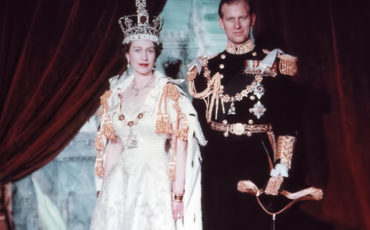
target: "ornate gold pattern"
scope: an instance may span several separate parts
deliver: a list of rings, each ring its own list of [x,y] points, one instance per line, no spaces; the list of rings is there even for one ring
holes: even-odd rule
[[[296,137],[292,136],[279,136],[277,141],[276,154],[276,158],[277,160],[280,159],[280,163],[284,164],[285,165],[289,168],[291,168],[291,161],[293,153],[294,147],[296,141]]]
[[[250,124],[236,123],[228,124],[227,120],[225,120],[221,123],[212,121],[210,123],[210,128],[216,131],[224,132],[224,136],[227,137],[230,133],[238,136],[243,135],[251,136],[254,133],[263,133],[272,131],[272,127],[271,124]]]
[[[270,177],[270,178],[267,185],[265,189],[265,193],[269,195],[274,195],[274,196],[278,195],[279,190],[284,179],[282,175],[281,177],[280,175],[276,177]]]
[[[101,153],[105,146],[104,139],[114,139],[116,138],[113,127],[112,126],[112,122],[108,114],[109,108],[108,100],[112,93],[111,90],[107,90],[101,97],[100,99],[101,103],[101,110],[99,111],[100,123],[102,126],[97,133],[94,144],[96,149],[97,149],[97,155],[96,159],[95,168],[96,175],[102,177],[104,174],[103,159]]]
[[[235,101],[239,101],[243,100],[243,98],[248,96],[248,94],[253,92],[255,87],[260,83],[262,82],[263,78],[261,75],[255,75],[254,80],[249,84],[244,87],[246,88],[232,96],[227,95],[229,94],[222,94],[222,92],[221,91],[219,97],[223,102],[227,102],[226,103],[233,99],[237,100]],[[220,87],[223,88],[223,87],[224,86]]]
[[[297,64],[298,58],[294,56],[286,54],[282,54],[278,53],[277,56],[280,59],[279,64],[279,69],[280,73],[286,75],[291,76],[295,76],[298,72],[298,68]],[[271,52],[263,48],[263,53],[268,54]],[[275,66],[275,63],[274,64]]]
[[[203,76],[208,80],[212,79],[210,77],[211,72],[208,68],[208,60],[211,58],[203,58],[202,61],[202,65],[204,72],[203,71]]]
[[[283,74],[290,76],[294,76],[298,73],[298,69],[297,65],[296,60],[292,59],[294,60],[290,59],[282,58],[283,57],[282,55],[279,64],[279,71]],[[292,57],[291,55],[290,57]]]
[[[172,154],[171,159],[169,163],[168,173],[170,181],[174,181],[176,177],[176,167],[175,160],[176,156],[177,142],[178,138],[184,141],[187,141],[188,128],[189,129],[186,117],[181,111],[179,104],[179,99],[181,95],[179,91],[175,85],[171,83],[167,83],[164,87],[163,90],[158,107],[157,122],[156,120],[155,132],[159,134],[164,134],[168,135],[172,134],[172,139],[173,143],[172,148]],[[175,130],[172,130],[172,126],[167,111],[167,99],[171,99],[174,103],[174,108],[176,111],[176,125]],[[162,109],[162,103],[163,105],[163,112]]]
[[[102,134],[108,139],[114,139],[116,138],[115,134],[110,117],[106,116],[104,119],[104,123],[102,127]]]
[[[241,101],[244,97],[248,97],[248,94],[253,92],[254,90],[263,79],[263,77],[259,74],[254,76],[254,80],[249,84],[241,91],[237,93],[233,96],[227,94],[223,94],[223,90],[224,86],[221,84],[221,80],[224,76],[218,72],[214,74],[212,78],[209,77],[210,73],[207,65],[208,63],[208,59],[207,61],[203,61],[204,73],[207,80],[207,87],[203,91],[198,93],[195,87],[194,81],[191,74],[187,79],[193,79],[188,82],[190,94],[195,98],[200,99],[200,98],[205,100],[207,97],[206,104],[206,117],[208,122],[210,122],[212,118],[214,108],[216,105],[215,116],[217,119],[219,100],[221,100],[222,109],[224,107],[224,103],[228,103],[230,101]],[[211,98],[208,97],[211,95]]]
[[[244,54],[249,52],[253,50],[255,46],[255,45],[251,39],[249,39],[249,40],[242,44],[237,47],[236,47],[232,44],[231,43],[227,43],[226,47],[226,51],[229,53],[234,54]]]
[[[109,110],[108,99],[111,95],[112,94],[111,90],[106,90],[102,96],[100,98],[101,105],[102,107],[100,111],[99,110],[99,115],[100,117],[103,113],[108,111]]]

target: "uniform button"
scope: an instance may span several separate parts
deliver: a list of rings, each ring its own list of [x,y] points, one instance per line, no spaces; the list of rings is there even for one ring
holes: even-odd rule
[[[253,56],[257,56],[257,53],[255,52],[252,53]]]
[[[253,95],[251,95],[250,98],[250,100],[255,100],[255,96]]]
[[[251,113],[253,113],[253,108],[250,108],[249,111]]]
[[[221,59],[225,59],[226,57],[225,53],[224,55],[223,53],[221,56]]]
[[[250,136],[248,137],[252,136],[252,134],[249,130],[246,134],[248,135],[246,136]]]
[[[224,69],[224,64],[220,64],[219,67],[220,69]]]
[[[255,122],[251,119],[249,119],[248,122],[249,124],[253,124]]]

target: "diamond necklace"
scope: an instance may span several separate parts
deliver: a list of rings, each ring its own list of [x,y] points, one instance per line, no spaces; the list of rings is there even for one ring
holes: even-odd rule
[[[134,96],[139,96],[137,95],[141,92],[139,91],[145,89],[149,88],[149,87],[154,80],[154,77],[152,77],[152,79],[146,83],[143,87],[139,88],[136,87],[136,80],[134,77],[131,84],[131,87],[130,87],[133,92],[134,90]]]

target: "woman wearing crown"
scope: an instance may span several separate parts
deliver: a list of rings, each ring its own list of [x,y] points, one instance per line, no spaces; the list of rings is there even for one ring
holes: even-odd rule
[[[136,229],[170,230],[181,229],[201,229],[200,176],[200,156],[198,144],[206,143],[199,125],[196,112],[188,99],[177,86],[178,81],[173,80],[153,69],[161,50],[159,35],[163,22],[160,17],[150,17],[145,9],[146,4],[145,0],[136,0],[137,15],[126,16],[119,19],[119,23],[124,34],[123,47],[126,66],[131,66],[122,74],[110,79],[110,89],[101,97],[100,126],[95,143],[98,152],[95,165],[96,183],[98,198],[91,224],[91,229]]]

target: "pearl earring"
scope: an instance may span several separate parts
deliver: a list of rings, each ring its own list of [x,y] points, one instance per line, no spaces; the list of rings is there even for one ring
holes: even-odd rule
[[[132,70],[129,59],[127,59],[127,66],[126,71],[125,71],[127,76],[131,75],[132,71]]]

